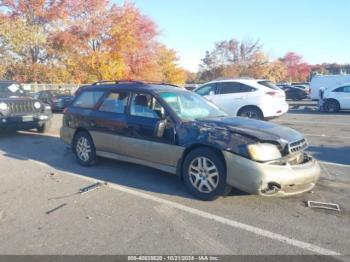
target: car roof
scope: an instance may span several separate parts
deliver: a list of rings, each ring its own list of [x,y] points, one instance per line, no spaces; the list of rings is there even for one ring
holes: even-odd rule
[[[219,79],[211,81],[205,84],[211,83],[228,82],[232,82],[249,83],[255,83],[261,81],[271,81],[267,79],[262,79],[246,78],[230,78],[226,79]]]
[[[118,90],[138,92],[149,92],[156,93],[170,91],[181,91],[188,92],[188,91],[184,89],[174,85],[165,83],[150,82],[134,81],[104,81],[100,82],[97,82],[93,84],[85,86],[84,86],[83,90],[102,90],[106,91],[113,90]]]

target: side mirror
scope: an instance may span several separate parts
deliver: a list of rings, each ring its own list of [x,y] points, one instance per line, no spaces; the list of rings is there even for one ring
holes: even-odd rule
[[[210,91],[209,94],[210,96],[215,95],[215,92],[214,91]]]
[[[166,128],[167,123],[167,119],[162,119],[158,121],[155,128],[155,137],[159,138],[163,138],[164,133]]]

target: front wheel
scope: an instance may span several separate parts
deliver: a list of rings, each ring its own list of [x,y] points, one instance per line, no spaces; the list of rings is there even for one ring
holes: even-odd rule
[[[46,133],[48,132],[50,128],[52,123],[51,124],[51,120],[49,120],[47,121],[41,125],[40,124],[37,128],[37,131],[40,133]]]
[[[77,161],[83,166],[90,166],[95,164],[96,162],[96,151],[94,143],[89,133],[83,131],[78,133],[77,133],[74,138],[73,144],[73,148]]]
[[[336,112],[340,110],[340,106],[338,102],[335,100],[327,100],[325,104],[324,103],[324,108],[326,112]]]
[[[183,167],[183,177],[185,185],[191,194],[200,199],[206,201],[213,200],[220,196],[224,194],[226,186],[226,170],[224,162],[218,154],[214,151],[208,148],[196,148],[188,154],[185,159]]]

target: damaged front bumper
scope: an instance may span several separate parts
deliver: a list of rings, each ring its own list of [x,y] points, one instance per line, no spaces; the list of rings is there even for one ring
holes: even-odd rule
[[[223,152],[227,166],[227,184],[244,191],[252,194],[256,194],[266,196],[287,196],[299,194],[309,191],[315,186],[320,176],[321,171],[320,167],[315,159],[305,153],[302,154],[302,158],[299,164],[286,161],[275,161],[267,163],[259,163],[249,159],[227,152]]]

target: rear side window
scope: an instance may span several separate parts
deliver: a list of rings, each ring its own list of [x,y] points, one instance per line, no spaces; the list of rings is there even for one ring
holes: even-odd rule
[[[219,94],[223,94],[240,93],[241,91],[241,84],[237,82],[221,82],[223,83],[218,83]]]
[[[102,91],[84,91],[86,92],[82,92],[72,105],[75,107],[77,107],[90,109],[94,108],[97,103],[103,95],[105,93]]]
[[[279,90],[281,89],[272,82],[270,81],[258,81],[258,84],[260,84],[271,89],[275,90]]]
[[[129,96],[127,92],[114,92],[110,94],[109,95],[103,102],[99,110],[102,111],[106,112],[121,113],[121,114],[124,113],[127,105],[128,97]]]

